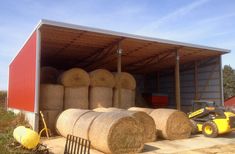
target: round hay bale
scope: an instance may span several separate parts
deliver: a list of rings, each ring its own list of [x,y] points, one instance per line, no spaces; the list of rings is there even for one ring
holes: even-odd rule
[[[40,82],[45,84],[48,83],[54,84],[57,83],[57,78],[59,74],[58,70],[52,67],[46,66],[48,67],[42,67],[40,71]]]
[[[49,128],[52,135],[56,135],[55,126],[56,121],[58,116],[62,111],[63,110],[42,110],[42,112],[44,116],[45,121],[48,128]],[[39,118],[39,126],[40,130],[44,128],[44,126],[43,122],[41,118]]]
[[[159,134],[159,136],[165,139],[173,140],[178,139],[182,139],[189,138],[191,133],[191,128],[192,130],[191,124],[186,114],[180,111],[172,109],[155,109],[155,110],[151,112],[150,116],[154,119],[156,126],[156,128]]]
[[[136,81],[134,77],[129,73],[125,72],[121,72],[120,77],[120,87],[124,89],[129,89],[134,90],[136,87]],[[118,82],[119,80],[118,73],[115,73],[115,87],[118,88]]]
[[[73,68],[71,69],[70,69],[62,73],[61,75],[58,79],[59,83],[60,83],[67,87],[76,87],[85,86],[89,86],[90,82],[89,74],[84,70],[80,68]]]
[[[84,109],[88,109],[88,104],[89,106],[88,99],[88,87],[65,87],[64,102],[64,109],[75,108]]]
[[[73,109],[68,109],[64,111],[58,116],[58,117],[56,121],[56,129],[57,133],[64,137],[67,137],[68,134],[72,134],[74,125],[79,118],[84,114],[88,112],[92,112],[89,110]]]
[[[151,142],[155,141],[157,137],[156,128],[155,123],[152,117],[150,117],[147,113],[140,111],[128,111],[123,109],[115,108],[97,108],[93,110],[99,112],[124,112],[125,114],[129,114],[131,116],[135,117],[137,121],[139,121],[143,128],[142,130],[143,136],[144,140],[143,138],[144,143]]]
[[[89,140],[89,133],[90,127],[92,123],[95,119],[96,118],[102,113],[100,112],[88,112],[86,113],[79,118],[74,125],[73,131],[72,134],[79,137]]]
[[[90,81],[91,81],[90,85],[94,87],[108,87],[113,88],[115,83],[114,77],[112,73],[107,70],[103,69],[98,69],[96,70],[95,70],[89,73],[90,77]]]
[[[132,117],[127,114],[123,112],[105,112],[107,113],[103,113],[96,118],[93,122],[90,128],[89,137],[92,146],[96,149],[101,151],[105,153],[115,153],[120,154],[131,153],[135,153],[140,152],[143,148],[143,137],[140,128],[139,122]]]
[[[147,113],[140,111],[128,111],[130,115],[131,115],[137,119],[143,126],[143,139],[144,143],[156,141],[157,137],[157,135],[156,126],[154,121],[152,117],[150,117]]]
[[[132,107],[127,110],[134,111],[141,111],[146,113],[149,114],[153,111],[154,111],[154,109],[148,108]]]
[[[64,87],[62,85],[50,84],[41,84],[40,87],[40,96],[39,101],[40,109],[43,110],[62,110],[63,108],[63,103],[64,91]]]
[[[90,90],[89,100],[90,104],[90,109],[92,109],[100,107],[112,107],[113,91],[113,89],[108,87],[91,87]]]
[[[135,106],[135,92],[134,90],[126,89],[121,89],[121,101],[119,105],[118,102],[118,89],[114,89],[113,105],[115,107],[124,108],[122,109],[127,109],[131,107]]]
[[[126,111],[123,109],[113,107],[107,108],[106,108],[100,107],[102,108],[97,108],[93,109],[93,111],[100,112],[108,112],[121,111]]]

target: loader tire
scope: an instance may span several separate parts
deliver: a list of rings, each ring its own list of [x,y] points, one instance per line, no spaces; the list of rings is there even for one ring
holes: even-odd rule
[[[217,126],[214,122],[210,121],[205,123],[204,123],[202,127],[202,133],[205,135],[203,136],[214,138],[218,136],[218,130]]]

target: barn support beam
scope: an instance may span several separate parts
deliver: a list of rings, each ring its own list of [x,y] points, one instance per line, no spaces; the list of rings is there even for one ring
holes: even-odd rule
[[[198,63],[196,60],[194,63],[194,79],[195,93],[195,100],[199,99],[198,98]]]
[[[179,63],[180,59],[179,55],[179,51],[178,49],[175,53],[175,98],[176,106],[177,110],[181,110],[181,103],[180,88],[180,67]]]
[[[117,73],[118,77],[118,88],[117,86],[118,94],[118,107],[120,107],[121,101],[121,96],[122,98],[121,93],[121,80],[120,82],[122,68],[122,64],[121,60],[122,62],[121,58],[122,54],[122,50],[118,44],[117,55],[117,71],[118,75]]]

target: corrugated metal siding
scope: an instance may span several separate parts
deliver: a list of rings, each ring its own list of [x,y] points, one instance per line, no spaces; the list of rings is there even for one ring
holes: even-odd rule
[[[211,100],[215,101],[217,104],[221,104],[221,81],[220,70],[221,72],[220,63],[220,57],[215,57],[213,58],[206,59],[197,62],[198,78],[197,82],[198,92],[198,99],[202,99]],[[159,84],[157,86],[157,74],[152,74],[145,77],[142,75],[135,76],[137,80],[137,86],[141,92],[150,92],[157,93],[157,88],[159,85],[159,93],[167,94],[169,97],[169,106],[175,106],[175,90],[174,71],[170,70],[167,72],[165,71],[160,73]],[[180,81],[181,93],[181,102],[182,106],[190,106],[193,99],[195,99],[196,93],[194,79],[195,81],[195,67],[193,63],[191,64],[181,65]],[[146,81],[143,80],[146,79]]]
[[[18,109],[34,112],[35,90],[35,80],[36,70],[35,72],[36,66],[36,33],[35,31],[32,35],[10,65],[9,70],[9,78],[8,99],[8,107]]]
[[[197,70],[198,81],[197,85],[198,89],[198,99],[214,100],[217,104],[221,104],[221,88],[220,81],[221,83],[220,70],[220,57],[214,57],[216,58],[211,58],[204,60],[199,61],[197,65],[198,65],[198,72]],[[195,81],[195,73],[194,67],[193,63],[191,68],[186,70],[181,70],[180,76],[181,98],[181,104],[184,105],[190,105],[191,101],[196,98],[196,93],[194,79]],[[173,105],[175,104],[174,81],[174,74],[172,71],[172,73],[165,75],[164,74],[160,76],[160,91],[163,93],[167,93],[170,99],[170,104]],[[184,68],[184,65],[180,67]]]

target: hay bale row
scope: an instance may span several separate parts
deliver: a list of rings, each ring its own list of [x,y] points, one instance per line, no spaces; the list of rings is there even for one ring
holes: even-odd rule
[[[84,70],[80,68],[73,68],[63,72],[63,73],[59,75],[59,71],[52,67],[50,67],[46,66],[48,67],[43,67],[42,66],[40,76],[41,74],[41,83],[52,83],[56,84],[58,81],[58,83],[63,85],[66,87],[72,87],[89,86],[89,85],[93,87],[107,87],[114,88],[112,87],[118,88],[120,83],[120,88],[125,89],[135,90],[136,86],[136,82],[134,77],[130,74],[126,72],[122,72],[119,76],[116,72],[113,76],[113,74],[107,70],[103,69],[97,69],[89,73],[89,74]]]
[[[123,109],[117,108],[97,108],[92,111],[101,112],[122,112],[129,115],[134,117],[140,124],[142,128],[141,131],[143,134],[143,139],[144,143],[156,141],[157,136],[155,123],[154,122],[153,118],[149,116],[149,115],[144,112],[140,111],[128,111]]]
[[[143,149],[143,138],[140,127],[139,122],[134,119],[131,115],[125,114],[121,112],[117,112],[99,113],[86,110],[82,110],[68,109],[60,114],[56,122],[56,126],[58,133],[65,137],[68,134],[73,134],[90,140],[92,147],[105,153],[137,153]]]

